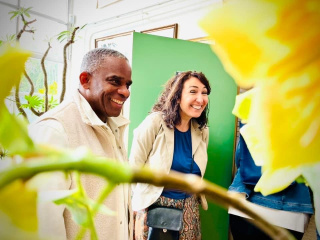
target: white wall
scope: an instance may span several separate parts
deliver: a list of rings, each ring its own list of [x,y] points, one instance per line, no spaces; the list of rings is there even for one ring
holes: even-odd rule
[[[51,39],[51,48],[46,59],[51,61],[58,66],[58,73],[54,75],[57,78],[49,78],[49,84],[53,81],[57,80],[58,82],[62,79],[63,47],[64,43],[57,42],[57,34],[63,31],[67,30],[68,18],[68,1],[64,0],[57,0],[53,1],[45,0],[0,0],[0,39],[5,42],[8,36],[13,35],[17,35],[23,26],[21,19],[15,18],[10,20],[11,15],[9,12],[18,10],[21,7],[27,8],[31,7],[30,13],[30,17],[26,17],[26,21],[30,21],[37,20],[26,30],[34,30],[34,33],[24,32],[20,39],[20,43],[21,47],[30,51],[33,53],[32,57],[36,58],[40,63],[40,61],[48,47],[48,40]],[[6,104],[12,113],[19,113],[13,99],[13,91],[11,94],[11,100],[6,101]],[[29,117],[29,121],[35,119],[35,114],[30,114],[30,110],[25,110]],[[20,102],[26,102],[23,95],[28,93],[27,92],[20,92]],[[38,78],[42,77],[39,73]]]
[[[0,0],[0,38],[5,39],[6,35],[17,33],[17,29],[21,29],[21,22],[17,25],[17,20],[9,20],[10,16],[8,12],[17,9],[18,6],[27,7],[32,7],[31,16],[28,20],[37,19],[37,21],[31,26],[36,29],[34,36],[26,32],[21,39],[21,46],[32,51],[36,57],[40,58],[47,48],[47,44],[44,40],[52,37],[56,40],[56,36],[59,32],[67,30],[68,22],[74,20],[75,26],[80,26],[87,24],[83,31],[78,34],[83,38],[76,41],[70,50],[72,61],[68,70],[68,76],[67,95],[73,89],[78,86],[78,75],[82,57],[86,52],[94,47],[94,40],[97,38],[129,31],[134,31],[139,32],[145,30],[178,23],[178,39],[191,39],[206,36],[205,32],[198,26],[198,22],[211,8],[217,4],[221,4],[224,0],[119,0],[112,4],[101,8],[97,8],[97,1],[100,3],[107,0],[58,0],[53,1],[49,0]],[[51,44],[52,48],[47,59],[55,61],[62,62],[62,49],[63,45],[54,39]]]
[[[85,0],[78,0],[74,2],[73,14],[75,15],[76,25],[80,26],[87,24],[84,30],[83,39],[77,42],[73,45],[71,78],[77,78],[82,56],[89,50],[94,48],[95,39],[102,37],[135,30],[134,31],[139,32],[145,30],[178,23],[178,39],[191,39],[206,36],[206,33],[199,27],[198,22],[210,11],[212,7],[222,3],[222,0],[142,0],[138,1],[126,0],[122,0],[103,8],[96,8],[96,2],[92,1],[91,3]],[[70,84],[69,89],[75,87]]]
[[[22,47],[33,52],[35,57],[41,58],[46,50],[48,45],[46,40],[52,38],[51,46],[52,46],[48,56],[48,59],[62,62],[62,49],[63,45],[56,40],[56,35],[62,31],[67,30],[68,14],[67,0],[57,0],[53,1],[47,0],[25,0],[21,1],[15,0],[0,0],[0,39],[5,40],[7,34],[17,34],[19,30],[21,30],[23,25],[21,21],[16,18],[11,20],[8,13],[11,11],[16,11],[19,7],[29,8],[31,6],[30,17],[25,20],[30,21],[36,19],[36,21],[29,26],[36,31],[33,34],[25,32],[20,39],[20,43]]]

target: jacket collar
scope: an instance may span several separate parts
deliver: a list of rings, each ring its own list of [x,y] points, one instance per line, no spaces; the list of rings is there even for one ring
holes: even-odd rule
[[[101,120],[92,109],[90,105],[87,101],[79,92],[80,91],[76,91],[73,96],[75,102],[78,108],[83,122],[91,126],[107,126],[107,124],[102,121]],[[114,128],[119,128],[128,125],[130,121],[122,116],[121,115],[117,117],[111,117],[107,119],[108,124]]]

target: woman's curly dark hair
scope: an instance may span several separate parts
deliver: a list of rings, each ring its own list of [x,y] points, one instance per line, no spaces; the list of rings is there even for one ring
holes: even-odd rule
[[[179,99],[181,99],[181,96],[184,83],[186,81],[192,77],[194,77],[198,79],[206,86],[207,90],[207,94],[210,95],[211,89],[209,82],[205,76],[202,72],[190,71],[181,72],[175,76],[170,79],[165,85],[164,89],[157,101],[152,108],[151,112],[162,112],[164,121],[166,122],[167,127],[172,128],[181,122],[181,119],[179,111],[180,110]],[[199,130],[207,126],[209,109],[207,105],[202,113],[199,117],[195,119],[199,125]]]

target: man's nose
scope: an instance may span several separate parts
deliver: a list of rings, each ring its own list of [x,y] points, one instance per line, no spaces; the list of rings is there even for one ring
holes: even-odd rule
[[[118,93],[126,98],[128,98],[130,96],[130,92],[126,85],[125,86],[121,86],[118,90]]]

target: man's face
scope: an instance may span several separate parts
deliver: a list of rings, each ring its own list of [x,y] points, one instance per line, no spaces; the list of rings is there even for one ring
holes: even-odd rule
[[[88,88],[87,86],[85,97],[98,117],[105,123],[107,117],[114,117],[118,116],[121,112],[124,103],[130,95],[129,87],[132,83],[131,76],[131,68],[126,60],[121,58],[109,57],[104,60],[99,68],[91,74],[88,75]]]

